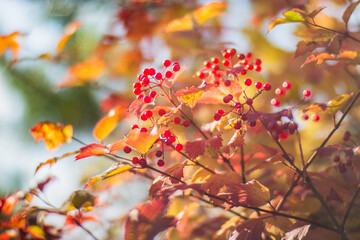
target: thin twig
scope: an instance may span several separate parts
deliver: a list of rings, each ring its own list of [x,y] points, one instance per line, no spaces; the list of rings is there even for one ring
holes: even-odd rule
[[[242,179],[243,183],[246,183],[245,168],[244,152],[244,148],[242,144],[240,147],[241,166],[242,174]]]
[[[358,187],[353,197],[350,202],[347,210],[344,216],[343,220],[341,224],[341,226],[343,229],[345,225],[348,218],[350,214],[350,212],[354,204],[357,197],[360,192],[360,185],[358,185]]]

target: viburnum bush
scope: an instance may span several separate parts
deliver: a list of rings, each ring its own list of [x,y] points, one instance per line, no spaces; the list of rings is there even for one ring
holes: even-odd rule
[[[204,45],[199,56],[195,50],[200,51],[200,45],[190,46],[188,54],[197,56],[193,66],[185,66],[181,60],[184,53],[174,41],[176,37],[184,41],[218,33],[217,17],[226,9],[226,2],[215,2],[195,7],[185,15],[179,14],[172,17],[166,15],[180,4],[157,1],[136,1],[120,7],[116,20],[126,29],[123,37],[139,47],[142,40],[151,36],[165,34],[164,41],[174,45],[174,58],[163,59],[163,63],[156,66],[144,60],[143,52],[137,48],[125,50],[116,64],[112,64],[111,58],[119,37],[108,34],[102,38],[94,54],[84,61],[71,65],[67,77],[57,86],[61,88],[90,85],[96,90],[103,86],[110,94],[100,105],[107,114],[98,121],[93,130],[94,143],[86,143],[74,136],[72,126],[43,120],[30,129],[36,142],[43,140],[49,151],[71,141],[83,144],[81,148],[46,161],[37,166],[36,172],[65,158],[86,161],[90,157],[98,157],[102,161],[112,161],[113,165],[104,171],[95,173],[85,181],[80,189],[75,191],[61,207],[54,206],[43,197],[45,186],[53,180],[51,176],[30,189],[18,191],[0,199],[0,239],[66,239],[67,234],[77,228],[83,231],[88,239],[243,239],[360,239],[358,215],[360,208],[360,156],[358,130],[359,67],[360,25],[350,27],[349,21],[360,1],[349,2],[342,12],[342,19],[331,18],[323,13],[324,7],[314,8],[317,3],[281,6],[272,9],[283,9],[282,16],[269,22],[268,33],[279,24],[299,23],[294,34],[301,38],[294,53],[287,53],[271,46],[272,56],[264,50],[270,44],[248,29],[249,39],[254,41],[254,51],[243,52],[234,48],[220,47],[219,52]],[[104,213],[118,199],[110,193],[120,187],[118,182],[131,182],[134,178],[151,184],[147,199],[123,216],[119,215],[111,219],[106,218]],[[132,79],[127,95],[116,92],[98,79],[107,71],[123,75],[128,72],[127,68],[135,68],[138,75]],[[54,56],[43,54],[38,59],[61,61],[66,43],[81,25],[73,21],[66,29]],[[8,49],[13,51],[12,63],[14,67],[22,61],[16,55],[19,45],[16,40],[22,33],[13,33],[0,38],[0,54]],[[278,12],[262,11],[253,18],[254,27]],[[57,215],[63,220],[60,225],[52,225],[46,219],[52,215]],[[33,198],[38,198],[49,207],[40,207],[31,203]],[[282,71],[273,71],[279,61],[284,65]],[[205,22],[215,21],[208,32]],[[254,1],[254,12],[259,8],[260,1]],[[115,130],[120,125],[125,136]],[[268,1],[268,5],[276,6],[276,1]]]

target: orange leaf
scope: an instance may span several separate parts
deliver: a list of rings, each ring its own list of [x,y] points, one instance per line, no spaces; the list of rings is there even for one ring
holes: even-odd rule
[[[129,145],[135,149],[142,154],[146,154],[148,151],[159,137],[159,134],[164,130],[162,129],[157,130],[159,131],[149,133],[147,132],[140,132],[140,129],[136,128],[131,131],[129,135],[125,138],[125,143]]]
[[[43,138],[49,150],[55,149],[61,145],[66,142],[70,142],[72,138],[73,130],[72,126],[70,125],[63,126],[63,124],[59,123],[56,124],[52,122],[46,121],[36,124],[30,131],[36,143]]]
[[[0,240],[8,240],[16,238],[18,235],[17,231],[13,229],[9,229],[11,230],[8,230],[2,233],[0,233]]]
[[[56,157],[49,159],[44,162],[40,163],[37,167],[35,171],[35,173],[44,166],[46,165],[50,165],[50,167],[59,160],[68,156],[73,155],[79,152],[77,151],[73,152],[72,152],[61,155],[63,156],[57,157]]]
[[[128,145],[125,143],[125,139],[120,139],[122,140],[119,140],[114,143],[110,144],[107,146],[111,153],[112,152],[116,152],[123,149],[123,148]]]
[[[325,61],[329,60],[346,61],[350,61],[350,62],[356,58],[357,56],[357,52],[353,51],[345,51],[340,54],[336,56],[337,55],[326,53],[321,53],[315,56],[316,55],[312,55],[308,57],[302,66],[303,66],[308,63],[315,61],[317,61],[317,64],[320,64],[324,62]]]
[[[106,154],[110,152],[104,145],[96,143],[92,143],[92,144],[87,145],[83,147],[80,149],[80,153],[75,157],[77,161],[78,160],[82,158],[89,157],[89,156],[102,155]]]
[[[79,86],[83,85],[87,83],[96,81],[104,72],[106,67],[106,63],[103,60],[96,56],[94,56],[82,62],[78,63],[70,67],[66,78],[63,82],[58,85],[59,88],[66,87],[70,87]]]
[[[9,49],[12,53],[12,58],[14,62],[17,58],[20,46],[18,42],[14,39],[17,37],[22,35],[22,34],[18,32],[14,32],[10,34],[5,36],[0,36],[0,58],[4,52]]]
[[[77,21],[72,21],[74,22],[71,22],[66,26],[62,37],[58,44],[56,50],[58,55],[61,52],[70,38],[81,26],[81,23]]]
[[[198,25],[202,25],[208,21],[209,19],[214,18],[218,16],[224,11],[227,5],[227,4],[223,2],[211,2],[213,3],[209,3],[201,7],[194,11],[193,15],[194,19]]]
[[[192,86],[192,87],[180,90],[177,93],[176,91],[176,95],[179,101],[186,104],[191,108],[194,108],[198,99],[201,97],[204,92],[204,91],[194,86]]]
[[[129,170],[133,169],[134,167],[130,165],[124,165],[121,163],[115,163],[115,164],[111,166],[111,167],[102,173],[93,177],[89,178],[84,187],[85,188],[89,187],[91,185],[100,180],[114,176]]]
[[[108,115],[102,118],[96,125],[93,131],[93,135],[100,141],[103,141],[115,128],[120,120],[121,120],[127,115],[126,108],[122,106],[118,106],[110,111],[109,111]]]

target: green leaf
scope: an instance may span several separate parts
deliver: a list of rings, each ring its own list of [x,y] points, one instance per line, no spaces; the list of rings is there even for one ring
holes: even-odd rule
[[[284,18],[276,18],[275,20],[271,21],[268,27],[268,32],[269,32],[276,26],[280,24],[286,23],[297,22],[303,22],[305,21],[306,13],[303,11],[295,8],[283,13]]]

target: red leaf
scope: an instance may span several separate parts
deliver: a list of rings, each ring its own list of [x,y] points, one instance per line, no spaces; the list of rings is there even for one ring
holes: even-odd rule
[[[251,219],[253,220],[248,220],[244,222],[235,229],[231,234],[229,238],[229,240],[261,240],[262,238],[261,236],[264,229],[264,225],[263,220],[259,219]]]
[[[186,142],[185,147],[185,151],[189,156],[192,159],[194,159],[199,156],[204,154],[207,143],[206,139],[201,139],[203,140],[190,141]]]
[[[171,195],[180,190],[182,191],[188,189],[192,189],[200,193],[202,192],[201,189],[201,185],[200,183],[188,184],[183,184],[163,185],[161,188],[159,183],[152,189],[151,194],[151,196],[154,198],[169,198]]]
[[[222,146],[222,140],[223,140],[220,135],[216,135],[218,136],[215,136],[211,138],[210,137],[207,141],[207,143],[210,145],[216,150],[220,150],[220,149]]]
[[[83,147],[80,149],[80,153],[75,157],[77,161],[78,160],[82,158],[89,157],[89,156],[102,155],[106,154],[110,152],[104,145],[96,143],[92,143],[92,144],[87,145]]]
[[[187,161],[186,161],[182,164],[177,164],[170,168],[166,170],[166,173],[178,179],[180,179],[184,177],[183,172],[184,168],[187,164]],[[169,178],[169,180],[173,183],[178,183],[180,182],[172,178]]]

